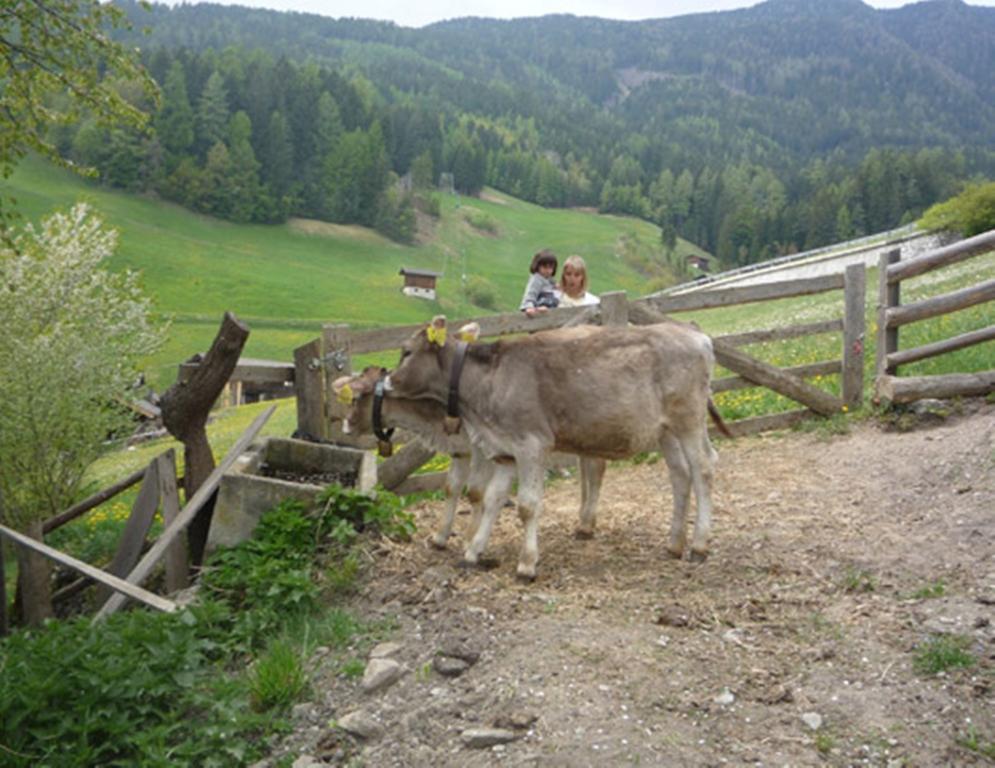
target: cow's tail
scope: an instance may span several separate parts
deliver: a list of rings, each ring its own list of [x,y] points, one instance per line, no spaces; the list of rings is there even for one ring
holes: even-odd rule
[[[724,422],[720,414],[711,397],[709,397],[707,405],[709,414],[720,433],[729,438],[733,437],[732,433]]]

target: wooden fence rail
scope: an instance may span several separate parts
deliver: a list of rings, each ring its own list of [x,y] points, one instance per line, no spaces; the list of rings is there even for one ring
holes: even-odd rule
[[[995,229],[902,262],[897,249],[881,257],[879,275],[878,328],[875,389],[877,398],[897,403],[905,403],[929,397],[946,397],[983,395],[995,390],[995,370],[967,374],[961,373],[933,376],[897,377],[899,366],[990,341],[995,339],[995,324],[940,341],[904,350],[899,350],[899,328],[914,322],[944,315],[973,306],[995,301],[995,280],[989,280],[958,290],[903,305],[901,301],[901,283],[906,280],[995,250]]]
[[[654,295],[629,301],[623,291],[605,294],[599,307],[563,308],[531,318],[517,312],[453,321],[454,328],[472,320],[480,324],[482,337],[497,337],[549,329],[585,322],[596,324],[650,324],[666,319],[664,314],[703,310],[843,290],[843,316],[833,320],[719,336],[713,339],[717,361],[736,375],[713,382],[716,393],[751,386],[765,386],[804,405],[800,410],[730,423],[733,434],[746,434],[791,424],[814,413],[829,416],[847,407],[858,407],[862,401],[863,373],[865,270],[861,264],[849,266],[843,274],[673,296]],[[320,337],[295,350],[295,380],[298,402],[298,434],[318,440],[370,447],[370,440],[342,434],[343,407],[331,394],[334,379],[352,372],[353,356],[398,349],[422,324],[356,331],[343,324],[325,324]],[[747,344],[827,333],[842,333],[841,358],[782,369],[752,357],[739,349]],[[414,444],[380,465],[380,480],[387,488],[403,488],[407,477],[433,455],[428,450]],[[809,384],[806,380],[830,374],[841,374],[842,399]]]

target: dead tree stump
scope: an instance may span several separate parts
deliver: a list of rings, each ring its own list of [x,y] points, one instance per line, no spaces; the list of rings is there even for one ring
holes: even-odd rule
[[[206,425],[210,410],[234,371],[250,330],[230,312],[226,312],[218,333],[210,349],[188,380],[177,382],[165,392],[161,399],[161,410],[164,427],[177,439],[183,443],[185,464],[184,479],[185,498],[189,500],[216,467],[206,432]],[[188,528],[189,551],[192,565],[199,566],[202,561],[213,510],[213,501],[205,505]]]

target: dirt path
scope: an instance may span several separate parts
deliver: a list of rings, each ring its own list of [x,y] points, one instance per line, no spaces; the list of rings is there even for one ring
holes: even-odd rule
[[[418,541],[376,553],[373,575],[356,606],[369,617],[396,616],[394,657],[408,672],[379,693],[363,694],[358,681],[320,673],[314,702],[298,707],[299,729],[283,748],[303,765],[426,766],[619,766],[818,765],[931,766],[992,764],[972,746],[995,746],[995,406],[976,401],[943,422],[900,434],[868,422],[839,437],[795,433],[720,443],[711,559],[701,565],[664,559],[670,501],[664,463],[612,466],[606,477],[596,538],[584,541],[572,537],[580,491],[574,478],[551,483],[541,526],[539,578],[528,586],[513,577],[521,530],[511,509],[502,515],[488,550],[500,563],[488,572],[459,570],[460,536],[441,553],[425,545],[442,504],[429,502],[418,509]],[[917,648],[937,632],[964,635],[975,666],[924,677],[912,667]],[[384,733],[365,741],[345,736],[327,723],[359,709],[382,727]],[[483,749],[466,746],[467,731],[498,726],[518,738]],[[480,655],[459,677],[442,676],[432,663]]]

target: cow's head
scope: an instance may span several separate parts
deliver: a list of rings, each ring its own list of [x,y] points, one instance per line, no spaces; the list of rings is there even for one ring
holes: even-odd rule
[[[373,430],[372,418],[374,394],[377,381],[386,375],[387,370],[377,366],[367,366],[361,373],[338,378],[332,384],[333,391],[337,400],[348,408],[343,421],[343,431],[347,433],[372,434]]]
[[[445,317],[441,315],[435,317],[429,325],[418,331],[402,345],[399,364],[387,377],[386,388],[394,396],[413,399],[426,398],[444,398],[447,391],[448,383],[444,373],[446,360],[454,342],[449,336]]]

